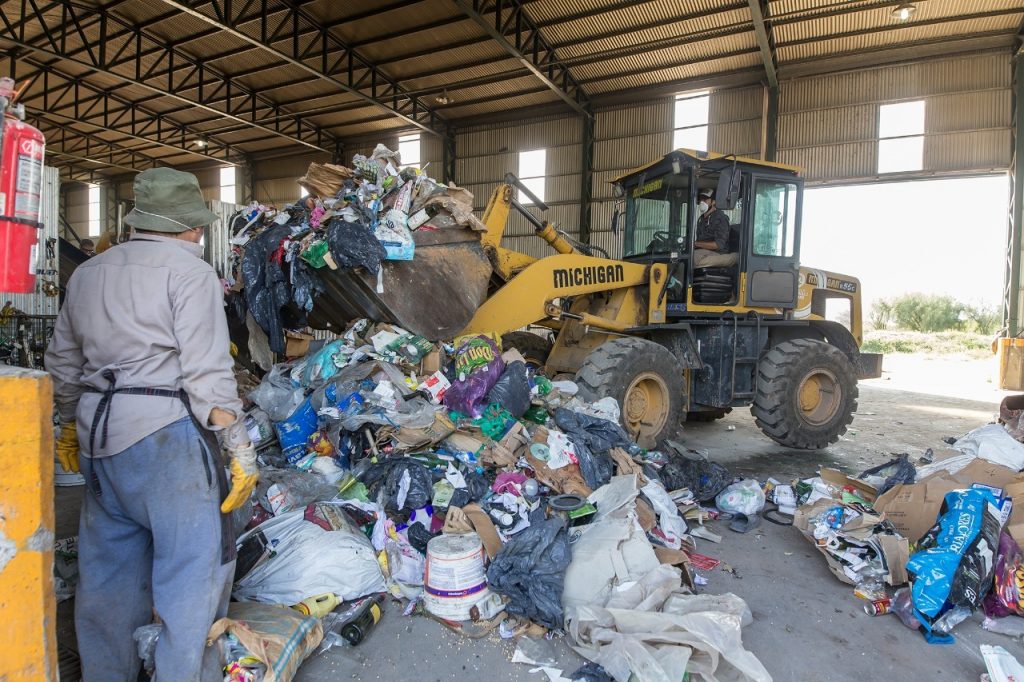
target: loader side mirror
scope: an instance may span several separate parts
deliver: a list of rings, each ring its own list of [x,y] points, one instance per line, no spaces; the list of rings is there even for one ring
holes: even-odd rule
[[[721,170],[719,177],[715,195],[716,204],[719,209],[726,210],[731,210],[735,208],[740,193],[741,173],[735,166]]]
[[[620,207],[616,204],[614,207],[613,212],[611,218],[611,230],[613,234],[618,234],[618,224],[621,217]]]

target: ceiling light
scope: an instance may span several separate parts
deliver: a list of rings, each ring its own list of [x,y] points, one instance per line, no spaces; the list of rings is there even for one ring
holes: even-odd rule
[[[890,12],[892,17],[900,21],[908,21],[917,9],[913,3],[907,2],[902,2]]]
[[[450,104],[452,100],[445,89],[442,94],[438,95],[435,99],[435,101],[438,105],[442,105],[442,106]]]
[[[201,137],[194,140],[194,145],[200,149],[208,147],[208,142],[205,138]]]

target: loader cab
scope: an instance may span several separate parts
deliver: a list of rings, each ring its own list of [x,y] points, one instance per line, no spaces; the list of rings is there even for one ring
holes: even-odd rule
[[[666,292],[668,317],[705,313],[718,314],[724,312],[776,314],[795,308],[799,285],[799,250],[803,184],[795,168],[754,159],[688,150],[677,150],[646,166],[613,180],[619,205],[613,229],[621,228],[624,260],[645,263],[669,263],[670,281]],[[713,189],[718,210],[729,220],[728,253],[702,254],[702,262],[696,262],[694,245],[700,212],[696,209],[700,192]]]

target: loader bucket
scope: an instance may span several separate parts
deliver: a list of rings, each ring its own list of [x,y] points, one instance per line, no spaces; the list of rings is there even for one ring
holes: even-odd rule
[[[420,230],[413,234],[416,244],[414,260],[408,261],[383,261],[383,293],[377,293],[377,278],[362,270],[320,270],[326,291],[316,299],[308,320],[313,328],[341,331],[350,320],[361,318],[390,322],[433,341],[453,338],[464,329],[485,299],[492,270],[477,233],[467,229],[443,229],[434,231]]]

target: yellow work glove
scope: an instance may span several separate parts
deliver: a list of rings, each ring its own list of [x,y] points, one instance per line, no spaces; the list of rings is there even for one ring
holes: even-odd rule
[[[67,471],[76,473],[79,472],[79,446],[76,422],[61,425],[61,434],[56,444],[56,452],[58,460],[63,468]]]
[[[227,452],[231,459],[230,467],[231,477],[231,488],[227,497],[221,505],[221,513],[229,513],[241,507],[249,498],[259,478],[259,473],[256,463],[256,453],[253,445],[248,445],[228,448]]]

